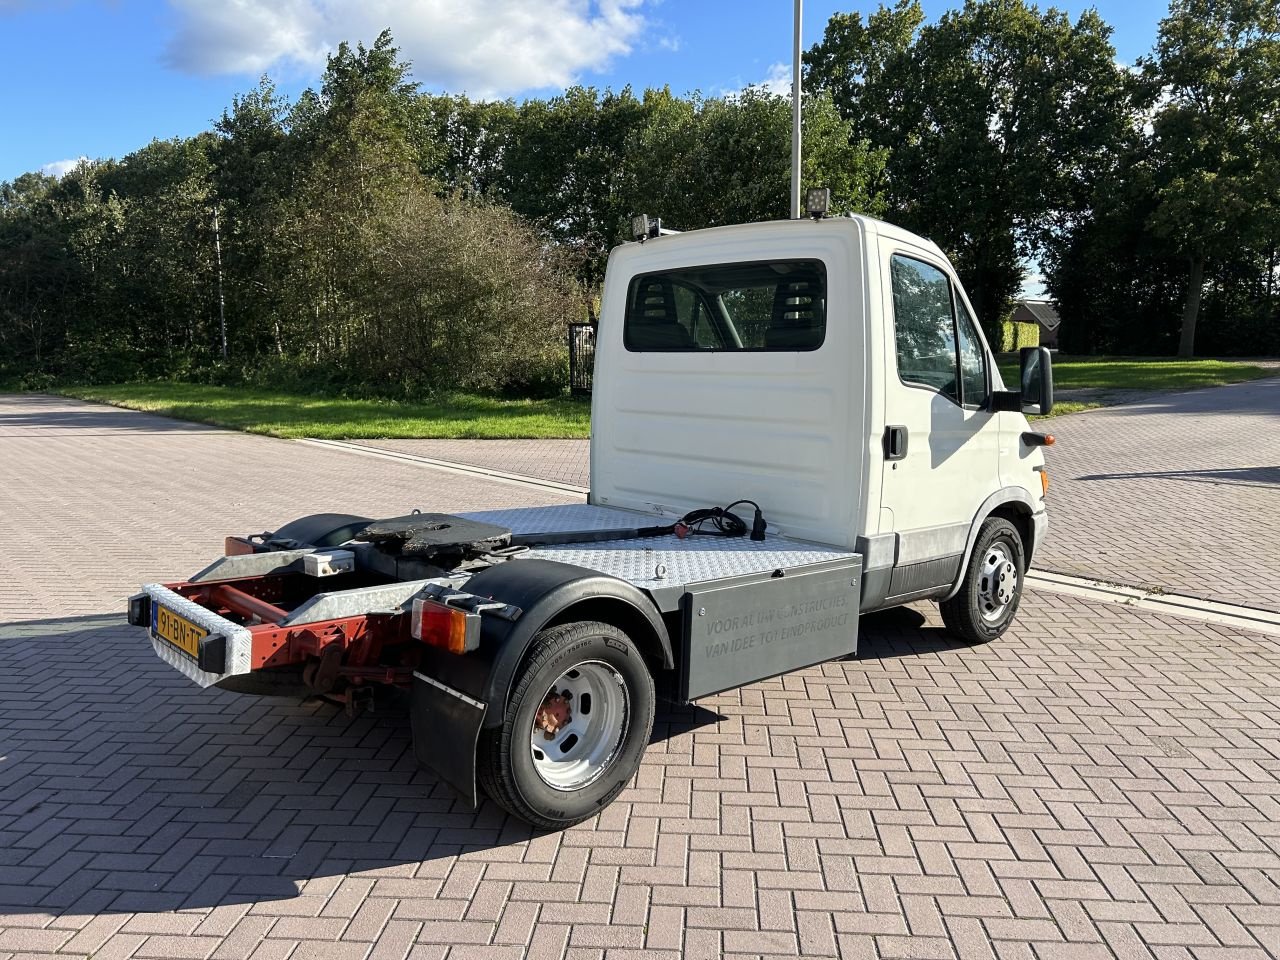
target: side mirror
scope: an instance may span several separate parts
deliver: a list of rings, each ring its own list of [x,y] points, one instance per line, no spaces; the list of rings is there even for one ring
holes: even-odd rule
[[[992,394],[991,409],[995,412],[1018,412],[1047,415],[1053,408],[1053,383],[1050,352],[1047,347],[1023,347],[1020,352],[1020,391],[999,391]]]
[[[1023,412],[1047,415],[1051,412],[1054,402],[1054,394],[1051,357],[1048,347],[1043,346],[1022,348],[1020,352],[1020,385],[1021,403]]]

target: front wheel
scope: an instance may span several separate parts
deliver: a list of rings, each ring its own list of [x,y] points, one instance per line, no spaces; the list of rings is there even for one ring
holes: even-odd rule
[[[1023,590],[1025,567],[1025,554],[1020,534],[1008,520],[992,516],[981,525],[961,586],[955,596],[939,604],[945,626],[952,634],[974,643],[987,642],[1000,636],[1008,629],[1018,608]]]
[[[498,805],[539,828],[561,829],[590,818],[610,803],[624,788],[638,768],[651,733],[655,710],[654,682],[639,650],[627,635],[615,626],[598,622],[576,622],[543,630],[534,640],[524,666],[516,678],[501,727],[482,733],[477,768],[484,790]]]

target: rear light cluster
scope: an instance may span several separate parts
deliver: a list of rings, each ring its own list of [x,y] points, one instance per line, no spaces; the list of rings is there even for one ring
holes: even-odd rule
[[[430,645],[458,655],[478,649],[481,630],[481,615],[432,600],[419,598],[414,600],[410,628],[412,637]]]

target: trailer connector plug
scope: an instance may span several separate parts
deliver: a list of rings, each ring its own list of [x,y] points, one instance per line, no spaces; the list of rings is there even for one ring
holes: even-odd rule
[[[767,524],[760,509],[756,506],[750,537],[751,541],[765,541],[765,532],[767,528]]]
[[[676,537],[682,540],[688,537],[691,532],[691,527],[686,523],[681,521],[674,524],[673,531]]]

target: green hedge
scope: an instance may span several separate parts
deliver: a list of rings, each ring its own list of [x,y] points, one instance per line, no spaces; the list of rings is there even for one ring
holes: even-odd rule
[[[1040,342],[1039,337],[1039,326],[1035,323],[1023,323],[1007,320],[1002,323],[1002,335],[1000,347],[1000,352],[1005,353],[1015,352],[1026,346],[1038,346]]]

